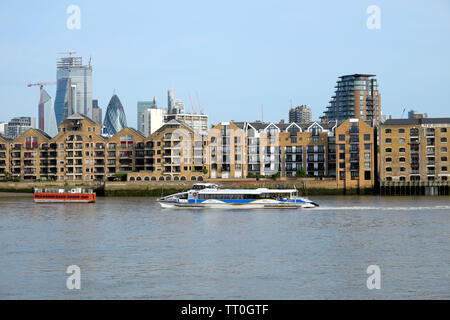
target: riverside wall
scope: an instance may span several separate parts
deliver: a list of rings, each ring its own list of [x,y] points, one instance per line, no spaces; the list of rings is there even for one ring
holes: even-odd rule
[[[189,190],[196,181],[132,181],[99,182],[95,183],[71,184],[60,182],[22,182],[0,182],[0,192],[19,193],[32,193],[34,188],[43,188],[47,187],[68,188],[81,187],[94,189],[99,196],[153,196],[158,197],[181,191]],[[208,179],[203,182],[218,183],[222,189],[230,188],[234,189],[243,188],[296,188],[301,195],[312,195],[373,194],[374,188],[351,189],[337,188],[335,179],[327,178],[317,179],[313,178],[289,179],[285,178],[276,180],[268,179],[262,179],[258,180],[250,179]]]

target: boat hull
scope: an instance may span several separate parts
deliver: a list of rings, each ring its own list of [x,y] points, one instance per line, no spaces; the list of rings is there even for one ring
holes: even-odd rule
[[[39,203],[92,203],[96,201],[96,194],[83,193],[79,194],[71,193],[34,193],[34,202]]]
[[[208,200],[201,202],[196,202],[164,201],[159,201],[162,208],[193,208],[224,209],[289,209],[312,208],[319,206],[315,203],[303,202],[291,202],[287,201],[267,200],[256,200],[251,202],[245,203],[232,203],[224,201],[218,200]]]

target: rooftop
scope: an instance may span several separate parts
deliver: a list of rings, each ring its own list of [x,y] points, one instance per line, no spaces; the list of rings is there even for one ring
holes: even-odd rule
[[[388,119],[381,125],[410,125],[417,124],[415,125],[430,124],[450,124],[450,118],[419,118],[417,119]]]

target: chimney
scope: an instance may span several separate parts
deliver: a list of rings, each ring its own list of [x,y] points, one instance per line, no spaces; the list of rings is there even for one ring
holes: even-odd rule
[[[284,118],[283,120],[282,118],[280,121],[281,124],[284,124],[285,122]]]

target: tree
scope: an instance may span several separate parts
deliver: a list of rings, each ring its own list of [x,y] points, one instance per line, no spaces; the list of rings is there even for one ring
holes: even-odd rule
[[[300,169],[298,169],[295,174],[296,177],[305,177],[306,175],[306,173],[304,169],[302,168]]]

